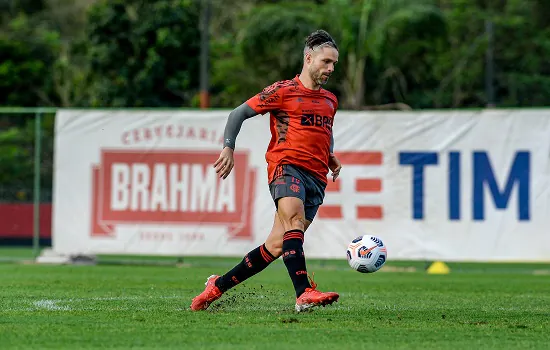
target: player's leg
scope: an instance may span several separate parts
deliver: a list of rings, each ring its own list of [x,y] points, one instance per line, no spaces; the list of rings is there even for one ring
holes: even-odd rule
[[[285,231],[282,223],[277,212],[275,214],[275,221],[271,232],[264,243],[267,249],[271,252],[273,256],[280,257],[283,251],[283,239]],[[307,230],[311,222],[306,220],[304,231],[308,231]]]
[[[281,222],[276,213],[271,231],[265,243],[246,254],[242,261],[222,276],[214,275],[210,276],[207,281],[205,290],[192,300],[191,309],[196,311],[200,310],[204,310],[213,302],[221,297],[223,293],[249,278],[265,269],[271,262],[275,260],[281,255],[281,251],[276,249],[277,246],[281,246],[281,244],[277,244],[276,237],[281,237],[282,242],[283,231]]]
[[[277,248],[276,244],[270,243],[274,240],[269,240],[270,237],[276,237],[281,235],[282,225],[276,214],[271,231],[265,243],[254,249],[244,256],[243,260],[232,269],[222,276],[216,281],[216,285],[223,293],[265,269],[268,265],[279,257],[280,257],[281,253]]]
[[[191,306],[191,310],[204,310],[214,301],[220,298],[224,292],[254,275],[266,268],[269,264],[280,256],[283,251],[283,239],[285,232],[284,226],[277,213],[276,213],[271,231],[265,243],[248,253],[239,264],[222,276],[214,275],[210,276],[207,281],[205,290],[199,295],[193,299]],[[270,191],[277,207],[277,199],[286,195],[287,191],[296,195],[301,196],[302,200],[305,199],[305,189],[302,184],[298,191],[296,189],[300,181],[293,177],[284,175],[284,167],[280,167],[282,176],[274,180],[270,185]]]
[[[275,214],[272,228],[265,242],[260,246],[248,253],[239,264],[218,279],[215,283],[222,293],[230,289],[265,269],[269,264],[281,256],[283,251],[283,239],[285,231],[282,223],[277,212]],[[306,222],[306,230],[310,222]]]
[[[282,225],[283,237],[273,237],[273,241],[277,243],[282,242],[282,252],[283,260],[298,296],[311,286],[309,283],[307,273],[305,267],[305,260],[303,252],[303,246],[304,232],[306,228],[306,223],[304,205],[306,197],[306,189],[300,173],[292,165],[281,165],[277,171],[280,175],[270,184],[270,191],[276,206],[278,215]]]
[[[282,243],[283,261],[294,286],[297,298],[308,288],[311,288],[308,278],[307,273],[305,257],[303,249],[304,234],[306,225],[304,203],[301,198],[293,197],[283,197],[278,199],[278,215],[281,221],[284,231]]]
[[[300,181],[306,194],[305,200],[289,196],[289,197],[280,198],[278,204],[278,213],[283,225],[285,232],[283,240],[283,259],[295,288],[297,298],[296,303],[296,311],[302,311],[314,306],[331,304],[339,299],[339,294],[332,292],[321,292],[316,289],[317,286],[313,280],[310,282],[307,271],[305,255],[303,248],[304,234],[305,229],[310,225],[323,201],[324,195],[324,185],[320,183],[309,175],[293,168],[297,177],[300,177]]]
[[[296,303],[295,307],[296,311],[300,312],[315,306],[331,304],[339,299],[339,294],[332,292],[322,292],[316,289],[317,286],[313,280],[310,282],[306,266],[306,261],[303,247],[304,233],[304,229],[309,226],[313,218],[311,217],[306,218],[306,210],[303,203],[300,199],[293,197],[285,197],[278,200],[278,210],[285,232],[283,239],[283,260],[287,269],[294,286],[296,294]],[[318,208],[314,208],[315,213]]]

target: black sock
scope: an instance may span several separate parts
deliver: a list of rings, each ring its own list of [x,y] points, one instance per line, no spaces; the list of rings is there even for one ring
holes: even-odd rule
[[[231,270],[216,280],[215,284],[222,292],[226,291],[249,278],[265,269],[269,264],[275,260],[275,257],[266,249],[265,244],[263,244],[248,253],[239,264],[238,264]]]
[[[283,239],[283,260],[294,286],[296,292],[296,296],[299,297],[306,289],[311,287],[307,275],[306,265],[303,247],[304,232],[301,230],[290,230],[285,233]]]

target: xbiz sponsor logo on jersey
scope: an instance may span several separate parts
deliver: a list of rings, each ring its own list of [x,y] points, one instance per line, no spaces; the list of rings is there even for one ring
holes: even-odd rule
[[[328,116],[323,116],[315,114],[310,114],[306,113],[301,116],[301,125],[304,126],[324,127],[328,130],[332,130],[333,118]]]

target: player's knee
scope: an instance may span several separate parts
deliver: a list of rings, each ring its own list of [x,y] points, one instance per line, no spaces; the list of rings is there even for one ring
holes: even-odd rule
[[[281,241],[271,241],[269,240],[265,242],[265,246],[268,251],[276,258],[279,258],[282,254],[282,246],[283,242]]]
[[[305,230],[306,220],[303,214],[302,214],[298,212],[292,214],[287,218],[283,221],[283,227],[284,225],[286,231],[299,229],[300,230],[304,231]]]
[[[303,202],[301,199],[294,197],[286,197],[280,199],[278,203],[278,215],[283,225],[285,231],[294,230],[300,230],[304,231],[306,222]]]

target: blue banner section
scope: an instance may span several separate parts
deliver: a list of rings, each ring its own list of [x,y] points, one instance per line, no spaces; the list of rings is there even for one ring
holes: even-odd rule
[[[461,178],[465,176],[472,176],[472,220],[477,221],[484,221],[486,216],[486,193],[485,188],[489,189],[489,199],[497,210],[507,210],[512,200],[514,189],[517,189],[517,220],[522,221],[530,221],[530,182],[531,156],[529,151],[517,151],[508,167],[496,170],[492,166],[489,153],[485,151],[472,151],[472,174],[464,174],[461,165],[461,152],[453,151],[448,154],[449,159],[448,172],[448,204],[449,220],[462,220],[460,208],[461,195],[464,191],[461,187]],[[439,166],[439,156],[437,152],[403,151],[399,153],[399,165],[411,167],[412,219],[421,220],[425,218],[424,208],[426,196],[425,185],[425,171],[427,166]],[[498,183],[505,184],[499,187]]]

